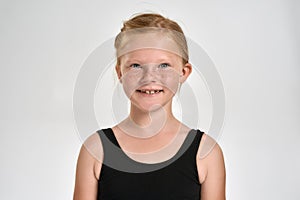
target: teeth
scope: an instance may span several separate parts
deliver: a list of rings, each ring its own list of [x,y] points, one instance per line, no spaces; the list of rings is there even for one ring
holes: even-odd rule
[[[163,90],[139,90],[140,92],[148,94],[153,94],[161,92]]]

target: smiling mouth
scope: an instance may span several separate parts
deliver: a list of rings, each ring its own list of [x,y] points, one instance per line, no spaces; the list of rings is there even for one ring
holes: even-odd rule
[[[135,90],[140,93],[151,94],[156,94],[164,91],[162,90]]]

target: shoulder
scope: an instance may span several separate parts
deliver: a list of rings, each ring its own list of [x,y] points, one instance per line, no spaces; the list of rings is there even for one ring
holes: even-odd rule
[[[97,132],[94,133],[85,140],[81,147],[77,162],[76,170],[76,174],[74,194],[74,199],[95,199],[97,192],[97,187],[103,160],[103,153],[101,141]]]
[[[93,172],[94,176],[98,179],[100,174],[100,171],[102,164],[104,156],[102,143],[98,132],[95,132],[86,139],[82,145],[81,148],[78,159],[78,165],[82,165],[83,170],[93,170]]]
[[[91,156],[98,161],[102,162],[103,160],[103,149],[101,140],[99,134],[99,132],[97,131],[88,137],[84,142],[82,146],[89,152],[90,156]]]
[[[198,150],[196,160],[197,158],[197,165],[199,176],[200,182],[202,183],[205,181],[209,174],[215,173],[219,173],[221,174],[225,173],[225,168],[224,161],[223,152],[220,146],[215,139],[214,139],[210,136],[204,133],[203,133]]]
[[[206,199],[220,199],[225,200],[225,188],[226,176],[225,167],[222,149],[219,145],[213,138],[206,134],[204,134],[202,139],[200,143],[197,155],[197,165],[199,180],[202,185],[201,194],[201,198]]]
[[[203,133],[199,146],[198,151],[199,157],[200,159],[204,159],[210,157],[219,156],[223,155],[222,150],[220,146],[215,139],[205,133]]]

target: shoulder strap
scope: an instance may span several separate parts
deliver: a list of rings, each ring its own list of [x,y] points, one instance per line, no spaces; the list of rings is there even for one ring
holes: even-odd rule
[[[104,133],[105,135],[110,141],[111,142],[115,145],[120,148],[120,146],[111,128],[105,128],[107,129],[102,129],[102,132],[101,130],[97,131],[99,133],[97,134],[102,134]]]

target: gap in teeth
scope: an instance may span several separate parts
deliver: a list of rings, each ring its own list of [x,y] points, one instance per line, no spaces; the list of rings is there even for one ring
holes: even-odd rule
[[[137,90],[140,92],[148,94],[153,94],[161,92],[163,90]]]

